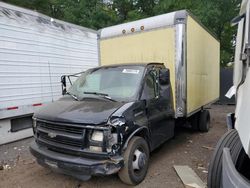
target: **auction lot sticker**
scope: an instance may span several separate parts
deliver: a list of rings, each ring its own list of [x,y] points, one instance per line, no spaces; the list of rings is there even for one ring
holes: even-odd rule
[[[135,74],[139,74],[139,70],[131,69],[123,69],[122,73]]]

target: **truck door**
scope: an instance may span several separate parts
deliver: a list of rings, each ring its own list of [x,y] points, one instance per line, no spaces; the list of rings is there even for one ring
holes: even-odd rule
[[[173,137],[174,131],[174,122],[170,116],[168,112],[168,105],[169,99],[166,97],[162,97],[161,98],[159,88],[160,90],[159,79],[159,68],[156,68],[150,71],[149,71],[145,78],[145,80],[142,95],[142,99],[146,100],[146,113],[148,118],[149,124],[149,128],[151,132],[151,139],[152,149],[156,148],[158,146],[168,139],[172,137]]]

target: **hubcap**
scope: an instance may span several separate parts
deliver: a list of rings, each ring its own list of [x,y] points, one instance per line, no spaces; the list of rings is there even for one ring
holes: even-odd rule
[[[134,153],[134,156],[132,165],[134,170],[139,170],[143,168],[145,166],[146,162],[146,154],[137,149],[136,149]]]

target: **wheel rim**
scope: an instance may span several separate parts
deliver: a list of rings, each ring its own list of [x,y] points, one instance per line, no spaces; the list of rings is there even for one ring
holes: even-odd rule
[[[147,157],[143,149],[141,148],[137,148],[134,152],[132,164],[133,171],[138,174],[145,168],[147,161]]]

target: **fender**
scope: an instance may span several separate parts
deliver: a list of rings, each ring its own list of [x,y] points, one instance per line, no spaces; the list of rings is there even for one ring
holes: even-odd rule
[[[124,144],[123,148],[121,149],[124,150],[127,148],[129,142],[133,137],[134,136],[138,133],[142,131],[142,130],[146,130],[148,135],[145,135],[149,137],[149,131],[148,127],[144,126],[137,128],[134,132],[129,135],[131,136],[129,136]],[[148,142],[148,140],[145,141]],[[149,146],[150,148],[150,145]]]

